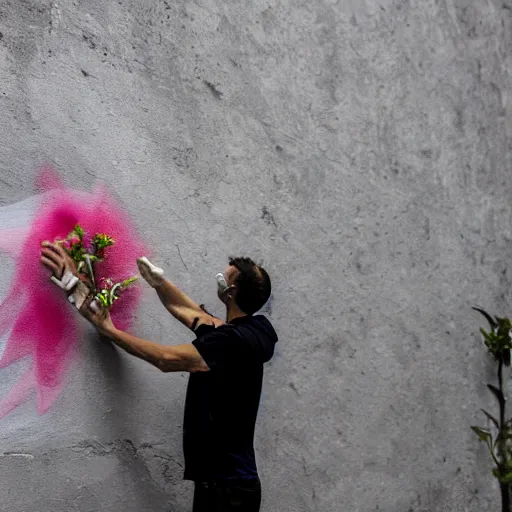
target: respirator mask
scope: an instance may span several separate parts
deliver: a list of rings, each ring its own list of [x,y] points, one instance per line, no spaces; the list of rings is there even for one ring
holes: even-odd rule
[[[215,277],[217,284],[218,290],[221,294],[222,293],[228,288],[228,285],[223,274],[224,273],[217,273]]]

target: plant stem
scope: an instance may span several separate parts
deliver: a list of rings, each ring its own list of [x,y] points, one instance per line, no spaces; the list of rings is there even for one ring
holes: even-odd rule
[[[503,467],[506,467],[506,462],[507,453],[504,445],[505,439],[505,399],[500,402],[500,415],[499,422],[500,428],[498,436],[498,454],[500,461],[498,468],[501,473]],[[509,485],[500,483],[500,488],[502,500],[502,512],[510,512],[510,492]],[[503,397],[505,396],[503,388],[503,358],[499,357],[498,374],[499,389]]]
[[[91,261],[88,254],[87,256],[87,254],[84,256],[88,271],[91,282],[93,288],[93,292],[96,292],[96,287],[94,273]]]
[[[498,375],[499,389],[503,395],[504,397],[503,386],[503,360],[500,356],[498,367]],[[503,401],[504,402],[500,402],[500,432],[502,427],[504,427],[505,421],[505,402]]]
[[[509,489],[508,485],[504,484],[500,484],[501,495],[502,499],[502,512],[510,512],[510,500]]]

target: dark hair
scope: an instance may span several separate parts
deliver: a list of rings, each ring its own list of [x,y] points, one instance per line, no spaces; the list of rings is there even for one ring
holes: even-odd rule
[[[230,257],[229,264],[237,268],[239,273],[235,281],[237,290],[236,297],[236,303],[239,308],[248,315],[252,315],[263,307],[271,295],[271,285],[270,278],[265,270],[251,259],[246,257]]]

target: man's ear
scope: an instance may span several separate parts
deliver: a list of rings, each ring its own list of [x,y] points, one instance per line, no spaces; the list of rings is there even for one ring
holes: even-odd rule
[[[227,298],[230,299],[234,298],[236,295],[236,287],[233,285],[232,285],[227,288],[226,289],[224,292]]]

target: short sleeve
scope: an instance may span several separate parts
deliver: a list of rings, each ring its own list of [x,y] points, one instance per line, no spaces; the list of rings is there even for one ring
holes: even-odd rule
[[[224,368],[229,356],[228,352],[230,343],[230,336],[222,329],[216,329],[209,326],[199,326],[195,333],[199,336],[192,343],[211,370],[220,369]]]
[[[190,328],[197,336],[198,329],[204,325],[204,324],[200,323],[201,318],[199,317],[201,316],[196,316],[193,320],[191,326],[190,324]],[[206,324],[209,328],[210,326],[214,328],[215,328],[214,318],[215,319],[219,319],[213,315],[209,312],[206,309],[202,303],[199,307],[204,313],[210,317],[211,321],[210,325]],[[204,320],[204,315],[202,319]]]
[[[193,331],[197,338],[203,337],[212,332],[215,331],[215,325],[205,324],[200,324],[200,325],[194,328]]]

